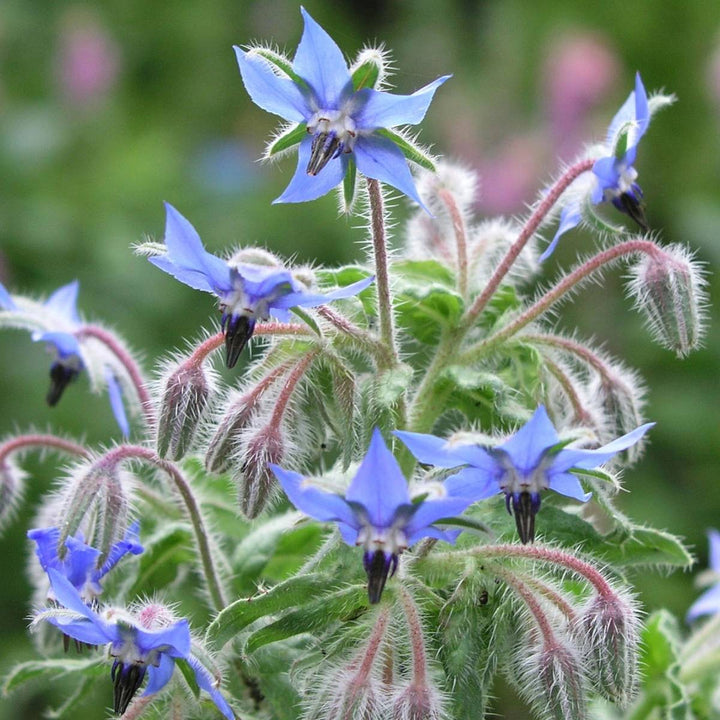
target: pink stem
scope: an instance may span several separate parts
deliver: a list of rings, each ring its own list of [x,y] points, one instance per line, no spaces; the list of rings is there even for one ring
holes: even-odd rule
[[[87,449],[76,443],[53,435],[45,434],[28,434],[15,437],[0,445],[0,462],[14,452],[33,447],[47,448],[60,450],[69,454],[90,458],[91,454]]]
[[[418,686],[425,686],[427,681],[427,662],[424,637],[422,626],[416,604],[408,592],[403,588],[401,588],[400,595],[410,636],[413,658],[413,677],[414,683]]]
[[[457,249],[458,279],[458,286],[461,296],[467,300],[468,282],[468,267],[467,244],[466,230],[464,220],[456,202],[455,197],[447,189],[442,189],[438,191],[439,198],[443,201],[447,208],[451,218],[456,239]]]
[[[577,163],[566,170],[543,198],[522,229],[517,239],[510,248],[490,279],[487,285],[466,313],[463,326],[469,327],[487,305],[520,253],[562,194],[579,175],[591,169],[596,159],[587,159]]]
[[[269,423],[269,427],[278,428],[284,412],[297,384],[317,354],[317,351],[310,351],[294,367],[285,380],[283,387],[277,399],[275,407]]]
[[[502,571],[501,576],[503,579],[522,599],[532,614],[543,637],[546,648],[554,648],[558,644],[551,626],[540,604],[527,586],[520,579],[508,572]]]

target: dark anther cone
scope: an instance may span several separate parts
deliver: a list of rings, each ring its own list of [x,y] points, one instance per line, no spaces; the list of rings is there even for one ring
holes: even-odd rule
[[[389,554],[382,550],[377,550],[373,552],[368,551],[364,555],[364,565],[368,578],[368,596],[370,604],[376,604],[380,601],[388,576],[392,576],[395,572],[398,563],[398,559],[397,555]]]
[[[66,387],[79,376],[79,369],[70,367],[59,362],[54,362],[50,369],[50,378],[51,382],[49,390],[46,397],[47,404],[52,407],[56,405],[60,399]]]
[[[242,351],[253,333],[255,325],[255,319],[242,315],[223,315],[222,325],[225,331],[226,365],[229,368],[233,368],[236,364]]]
[[[126,664],[116,660],[113,665],[111,675],[114,685],[114,712],[120,716],[124,713],[141,685],[146,672],[146,666],[143,664]]]
[[[643,232],[648,232],[649,230],[644,210],[644,205],[633,193],[627,192],[619,196],[617,205],[619,209],[633,219]]]
[[[522,543],[525,544],[533,542],[535,537],[535,517],[540,507],[540,497],[539,493],[532,493],[525,491],[524,492],[509,494],[506,497],[507,511],[514,515],[518,532]]]

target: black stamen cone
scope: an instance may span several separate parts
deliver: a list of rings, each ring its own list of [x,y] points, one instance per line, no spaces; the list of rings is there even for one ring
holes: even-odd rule
[[[324,168],[331,159],[339,156],[342,151],[344,146],[335,133],[319,133],[314,136],[311,148],[311,155],[305,172],[310,175],[315,176]]]
[[[114,685],[114,712],[121,716],[126,710],[143,681],[146,671],[146,666],[143,664],[125,664],[116,659],[112,668],[111,675]]]
[[[643,232],[648,232],[649,230],[644,210],[644,205],[632,192],[625,192],[618,196],[616,205],[620,211],[628,215],[633,219]]]
[[[255,319],[249,317],[244,315],[223,315],[222,324],[225,334],[226,360],[227,368],[233,368],[236,364],[242,351],[253,333],[255,325]]]
[[[80,370],[70,367],[60,362],[54,362],[50,369],[50,378],[51,382],[49,390],[46,397],[47,404],[52,407],[56,405],[60,399],[66,387],[78,377]]]
[[[398,559],[396,555],[387,554],[382,550],[377,550],[373,552],[368,551],[364,555],[364,565],[368,578],[368,596],[370,604],[376,604],[380,601],[388,576],[393,576],[397,567]]]
[[[522,543],[525,544],[533,542],[535,537],[535,517],[540,507],[540,497],[539,493],[532,493],[526,491],[506,496],[506,504],[509,513],[512,503],[512,513],[515,517],[517,529]]]

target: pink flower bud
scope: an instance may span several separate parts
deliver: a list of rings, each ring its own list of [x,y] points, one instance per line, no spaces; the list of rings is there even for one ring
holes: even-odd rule
[[[238,497],[241,510],[249,518],[254,518],[262,511],[277,488],[277,483],[274,475],[268,468],[268,463],[280,463],[284,454],[284,442],[282,434],[279,428],[266,425],[249,440],[244,451],[239,472],[235,477],[238,483]]]

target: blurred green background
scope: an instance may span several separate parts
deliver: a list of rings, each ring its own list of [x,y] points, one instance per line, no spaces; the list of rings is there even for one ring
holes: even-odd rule
[[[215,313],[212,298],[186,288],[131,254],[130,246],[148,236],[161,239],[164,222],[163,199],[171,202],[194,223],[209,250],[220,252],[234,244],[259,244],[286,255],[338,264],[362,256],[357,220],[338,216],[333,196],[309,204],[269,206],[291,178],[293,159],[272,167],[256,162],[276,121],[249,101],[236,68],[232,45],[267,39],[292,52],[303,28],[297,4],[289,2],[108,0],[84,3],[55,0],[4,0],[0,14],[0,279],[11,291],[44,294],[78,277],[82,313],[116,328],[153,368],[157,358],[197,335]],[[603,137],[607,123],[632,88],[634,71],[640,70],[647,88],[676,92],[680,102],[656,118],[642,143],[637,164],[650,222],[665,242],[687,242],[711,269],[720,258],[720,4],[665,0],[582,2],[575,0],[444,0],[306,1],[306,8],[352,58],[365,42],[382,41],[394,54],[398,92],[410,92],[445,72],[455,75],[438,93],[422,129],[422,140],[434,143],[436,152],[478,168],[483,178],[477,205],[479,214],[519,213],[557,169],[557,157],[570,160],[582,141]],[[704,348],[682,362],[652,342],[624,295],[618,272],[562,310],[559,322],[596,338],[648,379],[648,418],[657,421],[646,457],[626,474],[622,507],[634,518],[683,535],[706,564],[705,528],[720,525],[719,455],[720,333],[711,323]],[[49,359],[23,332],[0,335],[0,435],[33,427],[53,429],[105,444],[117,436],[106,398],[90,397],[84,379],[71,388],[55,410],[44,406]],[[30,548],[24,536],[40,497],[50,491],[54,464],[30,459],[27,504],[2,537],[0,611],[0,674],[14,661],[34,656],[25,628],[30,607],[25,568]],[[633,577],[648,608],[666,605],[682,616],[695,594],[690,574]],[[0,701],[0,718],[35,718],[46,703],[64,695],[61,681],[42,695],[27,692]],[[593,244],[576,231],[566,237],[548,265],[549,275]],[[87,717],[105,715],[98,705]]]

